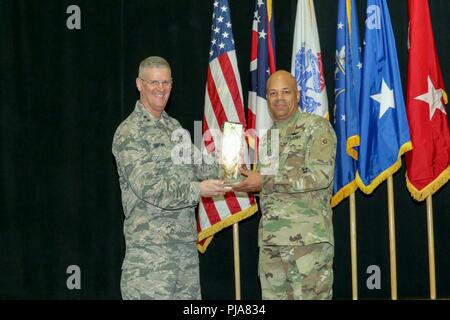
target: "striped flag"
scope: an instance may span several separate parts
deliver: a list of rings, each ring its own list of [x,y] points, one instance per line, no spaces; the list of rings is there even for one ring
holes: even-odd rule
[[[411,149],[409,130],[406,114],[397,55],[396,46],[388,8],[386,0],[367,0],[365,27],[365,43],[361,86],[360,111],[360,141],[357,180],[358,186],[364,193],[369,194],[382,182],[398,170],[401,166],[401,155]]]
[[[301,98],[299,102],[299,107],[302,111],[320,115],[329,119],[328,108],[328,102],[325,83],[318,31],[313,0],[298,0],[294,33],[291,72],[296,79],[298,88],[301,94]]]
[[[338,16],[336,28],[335,96],[334,126],[337,137],[337,148],[334,175],[334,183],[331,204],[334,207],[341,201],[350,195],[357,189],[356,179],[356,161],[358,158],[358,153],[355,148],[359,145],[359,120],[358,113],[360,93],[362,63],[361,56],[361,50],[359,36],[357,11],[355,0],[339,0],[338,9]]]
[[[250,85],[248,101],[248,123],[249,143],[251,148],[254,152],[255,157],[253,157],[256,164],[257,146],[259,140],[272,125],[273,122],[269,112],[266,97],[266,82],[270,75],[276,71],[274,19],[272,12],[272,0],[263,1],[257,0],[255,5],[255,9],[252,28],[251,58],[250,67]]]
[[[450,133],[448,123],[448,116],[445,106],[447,99],[434,40],[431,20],[427,0],[408,0],[410,26],[409,43],[410,43],[407,91],[407,112],[413,149],[405,154],[407,169],[406,177],[408,189],[414,199],[421,201],[433,194],[450,179]]]
[[[212,27],[206,87],[203,126],[203,136],[207,138],[206,132],[220,129],[225,121],[242,123],[245,128],[246,123],[244,111],[241,84],[238,69],[231,22],[230,17],[230,8],[227,0],[215,0],[212,18]],[[198,248],[200,252],[204,252],[215,233],[228,226],[250,216],[257,211],[257,205],[254,198],[240,193],[239,196],[231,192],[222,197],[210,198],[202,198],[200,202],[197,227],[198,231]],[[207,141],[203,141],[204,145],[208,151],[215,150],[214,135]]]

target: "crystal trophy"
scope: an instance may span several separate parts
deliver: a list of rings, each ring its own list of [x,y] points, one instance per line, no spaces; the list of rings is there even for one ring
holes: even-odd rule
[[[243,178],[239,170],[239,168],[243,162],[242,160],[244,141],[243,127],[241,123],[224,122],[222,129],[222,133],[221,148],[219,158],[219,179],[223,180],[225,186],[232,186],[243,180]]]

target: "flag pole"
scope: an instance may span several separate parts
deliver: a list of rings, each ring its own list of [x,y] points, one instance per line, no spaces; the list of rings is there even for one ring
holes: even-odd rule
[[[241,300],[241,295],[240,274],[240,264],[239,243],[239,230],[238,223],[234,223],[233,226],[233,241],[234,261],[235,283],[235,292],[236,300]]]
[[[434,240],[433,214],[432,201],[432,196],[430,195],[426,198],[427,214],[427,222],[428,240],[429,270],[430,292],[430,298],[434,300],[436,299],[436,286],[435,263]]]
[[[357,252],[356,229],[356,219],[355,196],[355,191],[350,196],[350,223],[351,257],[352,283],[352,296],[353,300],[358,300],[358,289],[357,266]]]
[[[394,201],[393,180],[392,176],[393,175],[389,176],[387,181],[388,187],[388,217],[389,223],[390,259],[390,265],[391,287],[391,300],[397,300],[397,281],[396,258],[396,251],[395,228],[394,205]]]

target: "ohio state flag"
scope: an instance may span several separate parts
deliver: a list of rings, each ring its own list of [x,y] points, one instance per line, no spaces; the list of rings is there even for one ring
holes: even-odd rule
[[[421,201],[434,193],[450,179],[450,135],[446,110],[447,96],[445,91],[434,40],[428,4],[428,0],[408,0],[409,24],[409,53],[407,95],[407,112],[413,149],[406,153],[406,159],[407,171],[406,175],[407,187],[414,199]]]

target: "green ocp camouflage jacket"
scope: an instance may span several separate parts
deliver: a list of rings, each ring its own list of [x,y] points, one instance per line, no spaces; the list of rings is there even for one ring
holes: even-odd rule
[[[336,149],[336,135],[329,121],[322,117],[297,111],[284,123],[276,122],[261,143],[271,152],[272,131],[279,130],[279,162],[270,164],[258,163],[258,169],[263,175],[263,185],[261,195],[262,218],[260,223],[259,236],[259,245],[306,245],[321,242],[328,242],[334,245],[332,218],[332,212],[330,204],[333,182],[334,165]]]

